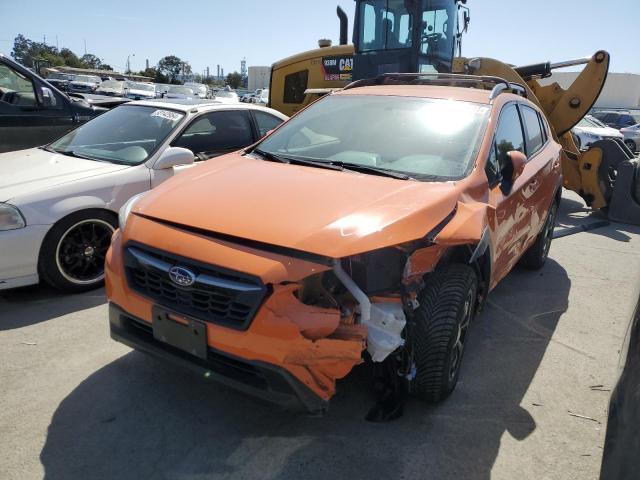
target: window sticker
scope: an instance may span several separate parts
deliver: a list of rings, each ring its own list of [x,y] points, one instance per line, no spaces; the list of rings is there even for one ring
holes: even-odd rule
[[[176,121],[180,119],[183,115],[180,113],[168,110],[163,110],[159,109],[154,111],[151,115],[151,117],[158,117],[172,121]]]

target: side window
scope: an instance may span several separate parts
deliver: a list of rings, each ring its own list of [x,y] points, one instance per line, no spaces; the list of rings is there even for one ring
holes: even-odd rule
[[[36,107],[37,105],[33,83],[29,78],[25,77],[21,74],[5,65],[0,64],[0,102],[18,107]]]
[[[515,104],[508,104],[502,110],[496,132],[497,161],[501,171],[506,164],[507,154],[509,152],[515,150],[525,153],[525,146],[523,132],[519,114]]]
[[[189,149],[201,158],[209,158],[218,154],[239,149],[253,143],[253,138],[250,120],[247,112],[242,110],[229,110],[209,113],[195,119],[172,145]]]
[[[492,146],[485,170],[488,180],[489,186],[493,186],[500,182],[502,176],[501,175],[500,167],[498,163],[497,151],[495,141]]]
[[[260,138],[267,134],[267,132],[275,128],[284,121],[270,114],[260,111],[253,111],[258,126]]]
[[[533,109],[525,105],[520,105],[522,115],[526,133],[526,137],[527,155],[530,157],[542,148],[544,142],[537,112]]]
[[[305,98],[305,90],[307,89],[308,81],[308,70],[304,70],[288,75],[285,78],[283,101],[286,104],[299,104],[303,102]]]
[[[546,126],[545,121],[540,113],[538,113],[538,118],[540,125],[542,134],[543,144],[547,142],[548,138],[548,134]]]
[[[622,115],[620,119],[620,124],[626,126],[630,126],[635,124],[633,117],[630,116],[632,115]]]

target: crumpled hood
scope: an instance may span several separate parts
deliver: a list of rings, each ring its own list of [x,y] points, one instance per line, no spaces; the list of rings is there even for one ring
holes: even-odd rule
[[[49,152],[39,148],[33,148],[25,150],[4,153],[0,154],[0,201],[2,202],[50,188],[66,183],[79,180],[88,177],[107,173],[127,168],[127,166],[87,160]]]
[[[432,183],[399,180],[385,177],[276,163],[244,157],[237,153],[211,160],[173,178],[153,190],[134,206],[133,212],[186,226],[331,257],[338,258],[422,238],[452,212],[457,202],[457,192],[452,183]],[[128,233],[135,239],[135,231]]]

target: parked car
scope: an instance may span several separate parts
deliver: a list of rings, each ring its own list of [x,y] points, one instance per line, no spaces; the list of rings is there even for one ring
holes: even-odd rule
[[[91,93],[95,92],[102,82],[101,78],[97,76],[93,75],[74,75],[68,86],[69,91],[81,93]]]
[[[109,80],[107,81],[103,81],[96,91],[96,94],[112,96],[119,97],[129,97],[129,84],[125,81],[121,81]]]
[[[106,282],[112,338],[140,350],[193,368],[207,377],[287,406],[301,405],[314,412],[323,412],[335,391],[335,382],[364,360],[384,365],[392,386],[404,381],[411,394],[431,403],[443,400],[453,391],[458,378],[469,326],[488,294],[518,263],[536,270],[547,260],[562,186],[561,147],[554,139],[542,111],[530,100],[490,84],[484,89],[411,84],[412,76],[385,76],[393,85],[353,86],[322,98],[281,125],[254,146],[226,155],[181,175],[124,205],[106,262]]]
[[[632,152],[638,152],[640,149],[640,123],[635,125],[628,127],[623,128],[619,131],[623,134],[625,143],[629,148]]]
[[[156,98],[156,90],[155,85],[150,83],[134,82],[129,82],[128,85],[129,86],[128,97],[134,100],[138,100],[151,99]]]
[[[619,129],[631,126],[640,123],[640,114],[636,113],[623,112],[619,111],[598,111],[591,114],[596,118],[608,126],[614,128]]]
[[[194,92],[191,88],[181,85],[169,85],[165,94],[164,93],[164,98],[173,99],[193,99],[197,98]]]
[[[623,136],[620,131],[602,124],[602,123],[593,117],[586,115],[572,130],[578,148],[586,149],[593,143],[600,140],[608,138],[617,138],[622,140]]]
[[[56,87],[18,63],[0,53],[0,152],[4,152],[38,146],[49,142],[99,114],[106,112],[108,108],[92,105],[83,98],[72,96],[60,91]]]
[[[63,92],[68,91],[69,84],[73,77],[72,75],[59,72],[53,72],[48,74],[46,78],[47,82],[54,86]]]
[[[229,103],[239,103],[239,98],[236,92],[230,89],[225,88],[218,91],[215,95],[215,99],[222,102]]]
[[[155,86],[155,92],[156,98],[163,98],[164,96],[167,92],[170,86],[171,85],[165,84],[154,84]]]
[[[252,103],[259,104],[265,106],[268,104],[269,100],[269,89],[261,89],[258,95],[258,93],[252,97],[251,102]]]
[[[265,132],[285,120],[285,116],[273,110],[251,106],[231,107],[212,102],[208,104],[172,103],[159,100],[127,103],[102,115],[45,147],[0,154],[0,286],[0,290],[32,284],[42,280],[62,290],[79,291],[96,287],[102,282],[104,257],[112,234],[117,225],[117,210],[132,196],[156,186],[188,165],[252,144]]]
[[[199,83],[191,82],[187,82],[183,85],[192,89],[197,97],[203,99],[208,98],[212,98],[208,96],[208,89],[206,85]]]
[[[240,99],[241,102],[246,103],[252,103],[251,99],[256,95],[253,93],[245,93]]]

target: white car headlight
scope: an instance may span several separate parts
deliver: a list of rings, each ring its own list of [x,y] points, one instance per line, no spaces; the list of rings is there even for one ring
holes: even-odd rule
[[[135,205],[147,192],[143,192],[132,197],[123,205],[119,211],[119,227],[122,232],[126,225],[127,220],[132,209]]]
[[[3,203],[0,203],[0,231],[12,230],[17,229],[24,228],[26,225],[25,219],[17,208],[11,205]]]

